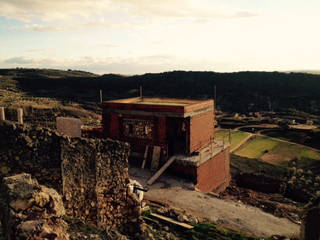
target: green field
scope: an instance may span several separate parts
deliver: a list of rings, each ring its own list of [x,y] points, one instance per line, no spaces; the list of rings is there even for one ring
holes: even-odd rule
[[[235,154],[243,157],[252,158],[258,159],[259,158],[265,153],[275,148],[280,142],[277,141],[269,138],[267,137],[257,137],[252,140],[243,148],[236,152]]]
[[[250,135],[250,134],[246,132],[236,131],[231,131],[231,150],[239,144],[247,137]],[[229,130],[223,129],[216,131],[215,137],[217,140],[222,141],[228,142],[229,140]]]
[[[317,152],[313,150],[306,148],[302,148],[302,150],[300,154],[300,157],[303,159],[307,159],[320,160],[320,152]]]
[[[303,146],[285,142],[278,141],[267,137],[256,137],[256,138],[249,140],[247,144],[243,146],[240,150],[236,151],[235,154],[239,156],[254,159],[259,159],[263,161],[271,164],[276,165],[288,166],[288,162],[289,162],[295,159],[301,161],[305,160],[316,161],[320,160],[320,152],[318,152]]]

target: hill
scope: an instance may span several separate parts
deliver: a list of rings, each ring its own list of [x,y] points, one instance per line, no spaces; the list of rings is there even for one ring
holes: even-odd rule
[[[79,71],[66,71],[42,69],[0,69],[0,87],[12,91],[20,91],[29,96],[54,98],[63,101],[72,101],[84,104],[99,102],[99,89],[103,89],[104,100],[118,98],[138,96],[138,87],[143,85],[143,93],[147,96],[159,96],[185,98],[213,98],[215,85],[217,90],[217,107],[223,111],[238,112],[273,111],[296,110],[314,114],[320,114],[320,75],[301,73],[261,72],[242,72],[228,73],[206,72],[194,72],[178,71],[130,76],[125,76],[110,74],[100,76],[91,73]]]

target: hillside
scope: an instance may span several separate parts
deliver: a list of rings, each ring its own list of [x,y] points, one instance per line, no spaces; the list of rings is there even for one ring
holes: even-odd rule
[[[223,111],[240,112],[268,111],[297,110],[320,115],[320,75],[301,73],[259,72],[243,72],[227,73],[205,72],[194,72],[178,71],[130,76],[125,76],[110,74],[100,76],[91,73],[71,70],[67,71],[40,69],[0,69],[0,88],[15,92],[19,91],[24,92],[26,96],[54,98],[62,102],[71,101],[86,105],[90,102],[97,103],[99,99],[99,89],[103,90],[104,100],[117,98],[138,96],[138,87],[143,85],[143,93],[147,96],[160,96],[186,98],[213,98],[215,85],[217,90],[217,107]]]

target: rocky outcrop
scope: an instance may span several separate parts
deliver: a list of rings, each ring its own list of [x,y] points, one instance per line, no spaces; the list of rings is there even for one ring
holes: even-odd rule
[[[65,213],[65,211],[61,197],[55,190],[38,184],[37,180],[31,178],[30,174],[23,173],[13,176],[3,178],[1,189],[0,202],[1,200],[1,212],[0,210],[2,228],[6,239],[35,239],[40,240],[44,239],[57,240],[65,240],[69,239],[67,232],[67,224],[62,219],[62,217]]]

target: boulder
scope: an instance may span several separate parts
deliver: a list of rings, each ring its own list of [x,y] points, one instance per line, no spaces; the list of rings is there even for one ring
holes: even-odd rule
[[[2,227],[6,239],[35,239],[68,240],[67,225],[61,218],[65,213],[61,196],[54,190],[38,184],[37,180],[32,178],[30,174],[23,173],[16,175],[3,178],[1,187],[0,200],[2,210],[0,213]]]

